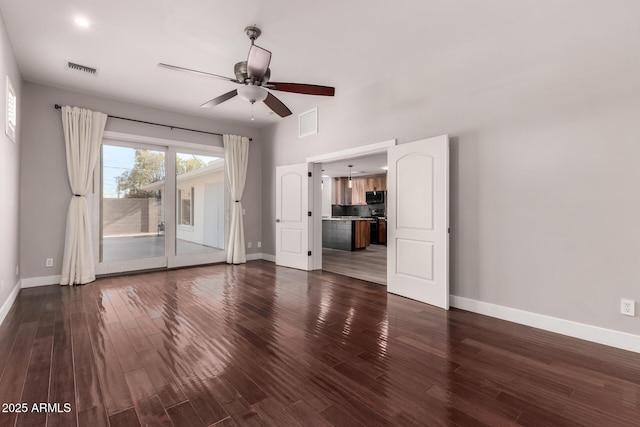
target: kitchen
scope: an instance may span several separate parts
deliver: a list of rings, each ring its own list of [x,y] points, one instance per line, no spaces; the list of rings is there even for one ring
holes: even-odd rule
[[[322,181],[323,201],[322,241],[323,251],[323,270],[386,285],[386,192],[387,188],[386,165],[386,154],[377,154],[370,156],[323,164],[323,177]]]

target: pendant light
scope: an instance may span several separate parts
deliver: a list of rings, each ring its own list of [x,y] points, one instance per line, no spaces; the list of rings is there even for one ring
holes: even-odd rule
[[[348,165],[349,169],[350,169],[349,172],[348,184],[348,188],[352,188],[352,169],[353,165]]]

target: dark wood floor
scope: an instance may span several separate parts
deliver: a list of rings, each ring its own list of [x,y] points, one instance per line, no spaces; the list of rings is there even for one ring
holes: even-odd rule
[[[473,425],[590,426],[638,425],[640,418],[640,355],[457,310],[448,312],[386,293],[381,286],[324,272],[310,273],[277,267],[262,260],[242,266],[222,265],[110,278],[76,288],[54,286],[22,290],[14,307],[0,328],[0,403],[34,402],[71,403],[71,413],[0,413],[0,425],[99,426],[163,425],[190,426],[274,425],[279,426]]]

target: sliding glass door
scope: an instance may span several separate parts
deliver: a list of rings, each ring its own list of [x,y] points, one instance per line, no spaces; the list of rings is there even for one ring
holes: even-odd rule
[[[191,150],[177,150],[171,149],[170,154],[175,163],[175,226],[174,255],[169,257],[169,266],[180,266],[223,261],[224,257],[226,229],[226,202],[224,158],[222,154],[216,155],[206,152]]]
[[[193,148],[165,146],[127,141],[104,140],[102,147],[101,159],[96,171],[96,192],[99,196],[94,204],[96,272],[101,274],[202,264],[225,261],[226,229],[228,200],[225,176],[223,151],[220,147]]]

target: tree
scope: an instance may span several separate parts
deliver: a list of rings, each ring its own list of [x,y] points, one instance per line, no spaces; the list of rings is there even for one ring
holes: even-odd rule
[[[139,188],[146,185],[165,180],[165,153],[143,149],[136,149],[135,154],[135,162],[132,169],[124,172],[116,178],[117,184],[117,192],[128,198],[160,198],[160,190],[146,190]],[[188,159],[176,158],[176,170],[177,174],[185,173],[199,168],[203,166],[203,162],[195,157]]]

